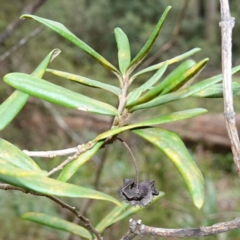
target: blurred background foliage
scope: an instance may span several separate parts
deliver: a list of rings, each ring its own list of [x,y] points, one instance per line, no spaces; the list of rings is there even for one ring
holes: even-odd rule
[[[153,0],[149,1],[125,0],[120,1],[102,0],[95,1],[91,0],[48,0],[34,14],[63,23],[76,35],[117,66],[117,48],[113,31],[116,26],[122,28],[129,38],[133,56],[137,53],[147,39],[165,8],[169,5],[173,7],[168,16],[161,33],[150,54],[151,64],[166,60],[196,47],[203,49],[192,58],[199,60],[206,57],[210,58],[208,65],[198,79],[203,79],[220,73],[221,64],[220,47],[220,29],[218,25],[220,17],[218,0],[197,0],[191,1],[177,0]],[[202,210],[198,210],[193,206],[184,182],[172,163],[158,150],[146,142],[130,133],[125,133],[121,136],[131,147],[138,161],[141,179],[154,179],[159,190],[163,191],[167,194],[151,206],[137,213],[133,219],[142,219],[144,224],[169,228],[195,227],[233,219],[239,215],[240,208],[238,203],[240,199],[239,183],[233,162],[230,148],[205,144],[200,140],[185,141],[206,179],[206,202]],[[12,123],[0,133],[1,137],[23,149],[34,150],[47,150],[67,148],[92,139],[99,133],[108,129],[112,118],[80,113],[57,106],[48,105],[31,97],[28,103]],[[0,74],[1,78],[8,72],[20,72],[31,73],[44,57],[54,48],[59,48],[63,51],[50,67],[95,79],[118,84],[117,79],[79,49],[50,30],[43,27],[39,34],[30,39],[8,56],[9,50],[22,39],[27,37],[40,25],[34,21],[22,20],[23,24],[14,30],[10,36],[0,43]],[[0,239],[34,239],[38,240],[75,239],[79,238],[32,223],[20,220],[19,216],[28,211],[38,211],[61,217],[71,221],[75,218],[67,212],[44,198],[25,195],[20,193],[0,191]],[[100,150],[95,157],[81,168],[70,181],[80,185],[97,188],[116,197],[116,191],[122,184],[122,178],[134,178],[134,169],[129,155],[120,143],[115,143],[105,149]],[[203,107],[216,114],[223,112],[223,99],[206,100],[191,99],[192,101],[175,102],[162,107],[133,114],[132,120],[136,121],[149,114],[155,115],[188,108]],[[24,8],[34,2],[29,0],[10,0],[1,2],[0,15],[0,36],[12,22],[22,14]],[[117,104],[117,100],[114,96],[105,94],[102,90],[90,89],[69,81],[46,74],[44,78],[84,94],[109,103]],[[240,6],[237,0],[230,0],[232,15],[237,18],[233,34],[233,66],[240,64],[240,19]],[[85,214],[95,225],[113,206],[104,202],[94,202]],[[114,225],[105,232],[104,239],[118,239],[127,231],[128,219]],[[240,230],[199,239],[212,240],[239,239]],[[44,169],[51,169],[57,162],[61,162],[63,158],[54,159],[35,159]],[[0,103],[12,93],[13,89],[0,81]],[[67,199],[67,202],[83,210],[86,201],[77,199]],[[146,74],[137,79],[132,87],[136,87],[148,79],[150,75]],[[214,128],[216,121],[213,116],[208,124],[217,134],[218,130]],[[162,47],[167,43],[171,43],[171,47],[166,52]],[[65,121],[69,126],[59,126],[59,119]],[[100,180],[95,184],[96,172],[102,175]],[[236,111],[240,109],[238,105],[239,97],[235,99]],[[173,31],[179,26],[179,33],[174,37]],[[97,170],[104,161],[102,172]],[[239,82],[239,74],[233,78]],[[159,51],[163,52],[154,58]],[[144,237],[150,239],[157,239],[153,237]],[[183,14],[182,20],[178,14]],[[180,134],[185,129],[179,129]],[[195,135],[202,134],[195,131]]]

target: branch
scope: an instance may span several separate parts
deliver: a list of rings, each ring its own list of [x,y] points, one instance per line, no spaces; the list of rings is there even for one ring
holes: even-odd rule
[[[95,145],[95,143],[90,141],[86,144],[82,146],[83,145],[79,145],[81,146],[74,155],[69,157],[63,162],[58,166],[57,167],[52,169],[48,174],[47,176],[49,177],[51,175],[58,171],[62,170],[64,167],[65,166],[69,163],[77,158],[81,153],[85,152],[90,149]]]
[[[76,153],[83,145],[79,145],[76,147],[65,149],[60,150],[46,151],[33,151],[23,150],[23,152],[27,155],[31,157],[36,157],[49,158],[53,158],[59,156],[64,156],[70,154]]]
[[[140,66],[141,67],[137,69],[140,70],[141,70],[147,67],[152,63],[160,56],[165,52],[169,50],[175,43],[178,37],[180,30],[181,24],[184,18],[187,11],[188,6],[189,2],[189,0],[185,0],[184,4],[180,13],[178,16],[175,27],[173,31],[173,34],[171,39],[156,52]]]
[[[230,12],[228,0],[220,0],[221,6],[221,21],[220,23],[222,39],[222,66],[223,82],[224,104],[224,113],[226,124],[226,126],[231,143],[232,153],[233,151],[235,165],[236,165],[239,177],[240,177],[240,147],[238,133],[236,126],[235,115],[233,104],[232,81],[231,66],[232,68],[232,30],[234,26],[235,19],[231,17]]]
[[[30,194],[38,196],[43,196],[50,199],[58,204],[62,207],[67,209],[70,211],[80,219],[83,223],[86,228],[96,236],[98,240],[102,240],[102,238],[97,230],[91,225],[90,221],[81,214],[80,213],[76,208],[69,205],[56,197],[43,194],[32,191],[27,190],[22,188],[13,186],[8,184],[4,184],[0,183],[0,189],[7,190],[15,190],[20,191],[27,194],[29,193]]]
[[[183,238],[190,237],[203,236],[207,236],[221,233],[240,228],[240,217],[238,217],[232,221],[224,222],[215,224],[211,226],[207,227],[191,228],[177,229],[157,228],[143,225],[141,220],[135,221],[131,219],[129,221],[130,228],[125,236],[120,239],[121,240],[129,240],[133,239],[136,235],[153,235],[168,238]]]
[[[0,44],[1,44],[13,33],[15,29],[22,25],[24,21],[21,19],[18,18],[13,21],[13,22],[8,25],[5,31],[0,34]],[[23,13],[33,14],[34,12],[46,2],[46,0],[38,0],[24,8],[22,12]]]

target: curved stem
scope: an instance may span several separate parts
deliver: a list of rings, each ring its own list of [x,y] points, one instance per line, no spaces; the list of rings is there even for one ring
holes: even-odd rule
[[[125,141],[118,137],[117,138],[121,143],[122,141],[122,143],[127,149],[131,155],[133,160],[136,174],[136,182],[137,188],[138,190],[139,180],[139,173],[137,163],[135,158],[130,148]]]

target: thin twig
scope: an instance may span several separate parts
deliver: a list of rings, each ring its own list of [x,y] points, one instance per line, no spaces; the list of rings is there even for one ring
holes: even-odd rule
[[[13,21],[13,22],[9,24],[4,32],[0,33],[0,44],[2,44],[15,30],[16,29],[22,25],[24,21],[21,19],[18,18]],[[47,1],[45,0],[37,0],[39,1],[35,1],[23,9],[22,13],[32,14]]]
[[[33,38],[41,32],[44,28],[44,26],[41,26],[39,27],[34,30],[27,36],[18,41],[17,43],[5,52],[0,56],[0,61],[2,61],[9,57],[12,54],[21,46],[25,44],[31,39]]]
[[[118,137],[117,138],[121,143],[122,141],[122,143],[127,149],[131,155],[133,160],[136,173],[136,182],[137,188],[138,190],[139,178],[139,173],[138,169],[137,162],[130,148],[125,141]]]
[[[71,148],[58,150],[48,151],[33,151],[23,150],[23,152],[27,155],[31,157],[35,157],[48,158],[53,158],[59,156],[63,156],[75,153],[79,150],[78,149],[82,147],[82,145],[77,145],[79,146]]]
[[[165,44],[156,52],[141,65],[138,69],[139,71],[147,67],[152,63],[160,56],[165,52],[169,50],[175,43],[177,41],[180,30],[181,25],[187,11],[188,6],[189,4],[189,0],[185,0],[184,4],[181,11],[178,16],[175,27],[174,28],[172,38]]]
[[[94,189],[99,190],[100,180],[102,172],[106,159],[108,148],[105,148],[103,153],[101,157],[100,163],[96,171],[94,183]],[[80,213],[83,215],[84,215],[88,212],[87,211],[92,204],[93,203],[93,199],[86,199],[81,205]],[[72,236],[72,234],[70,233],[66,236],[65,240],[71,240]],[[75,217],[73,221],[73,223],[78,224],[80,220],[79,218]]]
[[[18,187],[13,186],[8,184],[4,184],[0,183],[0,189],[7,190],[15,190],[20,191],[27,194],[29,193],[30,194],[38,196],[43,196],[50,199],[58,204],[62,207],[67,209],[70,211],[80,219],[83,223],[86,228],[96,236],[98,240],[102,240],[102,238],[97,230],[91,225],[90,221],[81,214],[80,213],[76,208],[71,206],[59,199],[53,196],[43,194],[28,190]]]
[[[62,170],[64,167],[65,166],[69,163],[76,159],[77,159],[78,156],[84,152],[85,152],[90,149],[95,145],[95,143],[90,141],[86,144],[82,146],[81,147],[75,154],[69,157],[63,162],[55,168],[54,168],[50,171],[49,172],[47,176],[49,177],[51,175],[58,171]]]
[[[240,147],[238,133],[236,126],[235,115],[233,103],[232,82],[232,75],[231,71],[232,65],[232,30],[234,26],[235,19],[231,17],[228,0],[220,0],[221,8],[221,22],[220,22],[222,41],[222,66],[223,82],[224,104],[224,117],[225,115],[226,126],[231,143],[232,153],[233,151],[234,160],[237,170],[239,176],[240,178]]]

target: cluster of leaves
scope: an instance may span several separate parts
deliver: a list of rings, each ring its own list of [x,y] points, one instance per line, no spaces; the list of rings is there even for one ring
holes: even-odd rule
[[[84,152],[62,169],[57,179],[49,178],[47,172],[43,170],[29,157],[12,144],[2,139],[0,143],[0,181],[42,194],[58,196],[98,199],[110,201],[118,205],[95,227],[101,232],[110,225],[126,217],[139,209],[127,205],[102,192],[66,183],[77,171],[87,161],[105,144],[107,140],[125,131],[131,131],[154,145],[166,154],[175,165],[185,180],[191,196],[196,207],[201,208],[204,202],[204,178],[182,141],[177,134],[162,128],[153,126],[193,117],[205,113],[206,109],[198,108],[171,113],[128,125],[128,116],[135,111],[159,106],[163,104],[189,97],[222,97],[223,93],[221,82],[222,74],[194,84],[191,83],[206,66],[208,59],[204,59],[198,62],[191,60],[185,60],[200,50],[196,48],[179,56],[151,66],[139,71],[134,71],[148,54],[160,32],[170,7],[167,7],[148,40],[136,56],[132,60],[129,42],[125,33],[119,28],[114,29],[118,50],[119,70],[98,53],[68,30],[65,26],[57,22],[27,14],[21,18],[31,18],[45,25],[76,45],[92,57],[104,67],[114,73],[118,79],[120,87],[115,86],[74,74],[47,68],[50,62],[61,52],[57,49],[52,50],[33,72],[32,74],[16,73],[7,74],[3,81],[17,89],[10,97],[0,105],[0,129],[5,128],[18,113],[26,103],[29,97],[32,96],[73,109],[95,113],[116,116],[111,129],[97,136],[91,141],[92,147]],[[46,71],[58,76],[68,79],[87,86],[106,90],[116,95],[119,99],[119,105],[118,110],[113,106],[67,89],[42,79]],[[87,230],[74,224],[39,213],[26,213],[23,218],[70,232],[90,239],[91,235]],[[128,92],[129,88],[134,80],[140,75],[150,71],[155,71],[151,78],[138,88]],[[185,61],[176,67],[172,72],[165,74],[169,65],[183,61]],[[238,96],[240,87],[239,83],[233,83],[234,94]],[[231,69],[233,74],[240,70],[240,66]],[[156,200],[164,194],[160,193]]]

